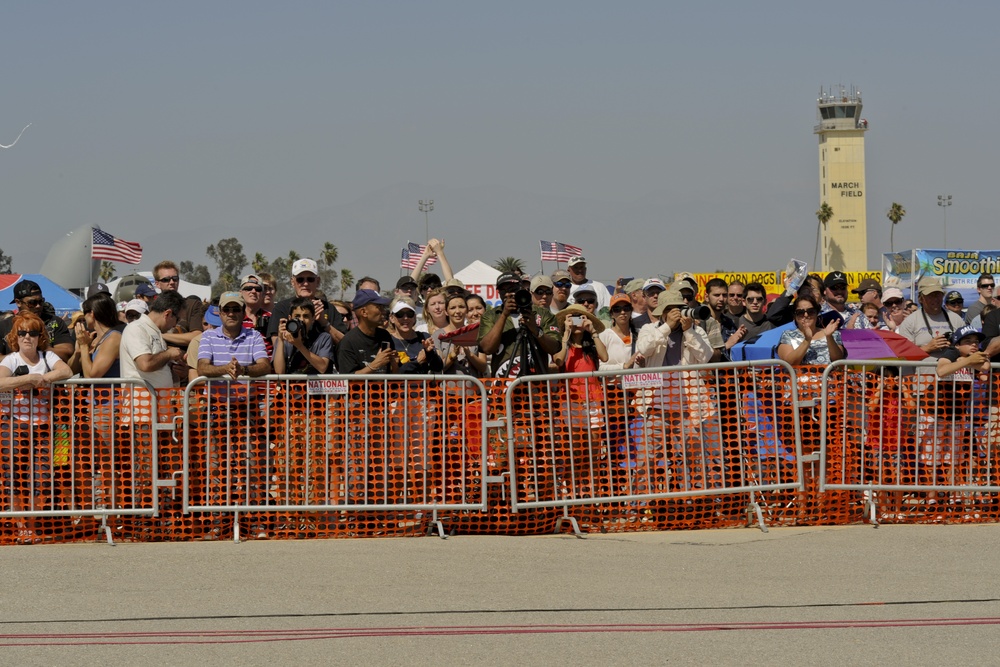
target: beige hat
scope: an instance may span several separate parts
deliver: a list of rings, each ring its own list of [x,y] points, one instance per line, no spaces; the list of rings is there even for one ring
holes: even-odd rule
[[[222,294],[219,299],[219,305],[220,309],[230,304],[236,303],[242,307],[245,307],[245,302],[239,292],[231,291],[227,291]]]
[[[530,284],[530,291],[533,292],[539,287],[543,286],[552,289],[554,286],[552,280],[548,276],[542,275],[538,275],[533,277]]]
[[[623,290],[625,294],[630,294],[635,291],[642,290],[646,281],[640,278],[635,278],[630,281],[624,286]]]
[[[557,322],[561,328],[565,328],[565,321],[567,317],[574,316],[582,316],[586,317],[591,321],[593,328],[595,334],[602,332],[606,327],[601,320],[591,313],[582,305],[573,304],[555,314]]]
[[[944,290],[942,283],[939,279],[930,277],[924,277],[919,280],[918,285],[918,293],[921,295],[927,295],[939,292],[943,294]]]
[[[650,314],[652,317],[659,318],[668,306],[679,306],[684,307],[688,305],[675,283],[668,289],[660,294],[657,307],[652,310]],[[689,285],[684,285],[683,289],[690,289]]]

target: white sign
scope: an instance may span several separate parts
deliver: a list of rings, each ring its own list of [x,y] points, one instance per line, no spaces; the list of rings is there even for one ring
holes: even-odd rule
[[[663,379],[661,373],[636,373],[622,376],[623,388],[628,389],[655,388],[662,385]]]
[[[348,394],[348,380],[307,380],[307,395],[344,395]]]

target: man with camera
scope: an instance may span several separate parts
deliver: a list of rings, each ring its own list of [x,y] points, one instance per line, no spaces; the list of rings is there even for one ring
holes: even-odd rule
[[[657,306],[650,314],[656,321],[642,327],[638,335],[636,351],[646,357],[646,368],[707,363],[711,360],[714,351],[703,328],[695,324],[696,314],[695,309],[688,307],[684,297],[676,286],[672,285],[670,289],[659,295]]]
[[[273,360],[275,372],[279,374],[295,374],[316,375],[328,373],[334,353],[332,337],[325,331],[319,331],[313,327],[315,315],[313,305],[309,298],[299,297],[292,300],[290,307],[290,317],[279,320],[278,335],[279,344],[275,346]]]
[[[348,328],[340,312],[326,301],[319,298],[316,294],[320,286],[320,276],[317,262],[309,258],[303,258],[293,262],[291,283],[296,297],[306,297],[312,301],[314,308],[314,322],[313,327],[330,335],[336,346],[347,332]],[[292,299],[285,299],[274,304],[266,336],[271,339],[272,345],[276,346],[278,342],[278,328],[280,320],[289,318]]]
[[[548,362],[548,356],[561,350],[561,336],[555,317],[550,310],[534,306],[530,291],[521,288],[519,275],[504,273],[497,278],[496,288],[503,302],[500,307],[486,310],[482,317],[478,335],[478,345],[481,352],[493,355],[492,364],[493,375],[497,377],[512,377],[544,371]]]

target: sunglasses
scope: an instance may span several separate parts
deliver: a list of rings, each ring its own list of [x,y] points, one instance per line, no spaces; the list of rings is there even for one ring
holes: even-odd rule
[[[749,303],[757,303],[765,301],[765,297],[746,297],[745,300]]]
[[[39,298],[35,299],[24,299],[20,300],[22,304],[28,307],[32,307],[33,308],[38,307],[44,304],[44,299]]]
[[[630,307],[617,307],[613,308],[609,311],[613,314],[631,313],[634,310]]]
[[[416,316],[415,312],[410,310],[402,311],[395,314],[397,319],[408,319],[415,318]]]
[[[579,304],[590,305],[596,304],[596,299],[588,298],[584,298],[586,299],[576,299],[575,302]]]
[[[179,283],[179,276],[168,276],[157,279],[157,282],[165,283],[169,283],[174,282]]]
[[[270,286],[264,286],[263,289],[264,293],[273,293],[275,292],[275,288]]]
[[[794,315],[797,317],[809,317],[816,316],[818,311],[814,308],[809,308],[807,309],[798,309],[794,310]]]
[[[891,299],[883,302],[883,305],[888,308],[893,308],[901,306],[903,303],[901,299]]]
[[[554,281],[554,286],[559,288],[563,288],[563,289],[572,287],[572,281]]]
[[[992,289],[995,287],[995,283],[983,283],[978,286],[979,289]]]
[[[32,338],[36,338],[40,337],[41,333],[40,331],[30,330],[17,330],[17,337],[19,338],[23,337],[28,336]]]
[[[553,294],[553,290],[548,288],[539,288],[534,291],[534,294],[541,296],[550,296]]]
[[[296,276],[295,281],[299,284],[310,284],[316,282],[317,278],[314,276]]]
[[[259,293],[263,292],[263,288],[259,286],[247,286],[249,287],[244,287],[243,286],[242,291],[249,292],[255,292]]]
[[[223,313],[232,315],[237,314],[241,314],[243,311],[243,309],[238,307],[227,307],[221,309],[222,314]]]
[[[743,299],[744,297],[745,296],[741,293],[732,293],[728,294],[729,299],[730,298],[737,299]]]

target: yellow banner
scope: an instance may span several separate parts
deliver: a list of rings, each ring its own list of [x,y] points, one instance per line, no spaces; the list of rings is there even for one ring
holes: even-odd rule
[[[873,279],[881,284],[882,280],[882,271],[847,271],[842,273],[844,273],[847,279],[848,285],[848,301],[859,301],[859,296],[852,291],[859,286],[862,281],[869,279]],[[831,272],[810,272],[819,276],[824,279]],[[781,271],[780,276],[783,284],[786,275],[784,271]]]
[[[707,282],[715,278],[719,278],[725,281],[727,285],[737,280],[744,285],[754,282],[760,283],[765,289],[768,294],[780,295],[784,290],[783,284],[778,281],[778,274],[774,272],[715,272],[713,273],[679,273],[674,275],[675,282],[681,279],[685,276],[690,275],[698,282],[698,287],[696,297],[701,302],[705,302],[705,286]]]

